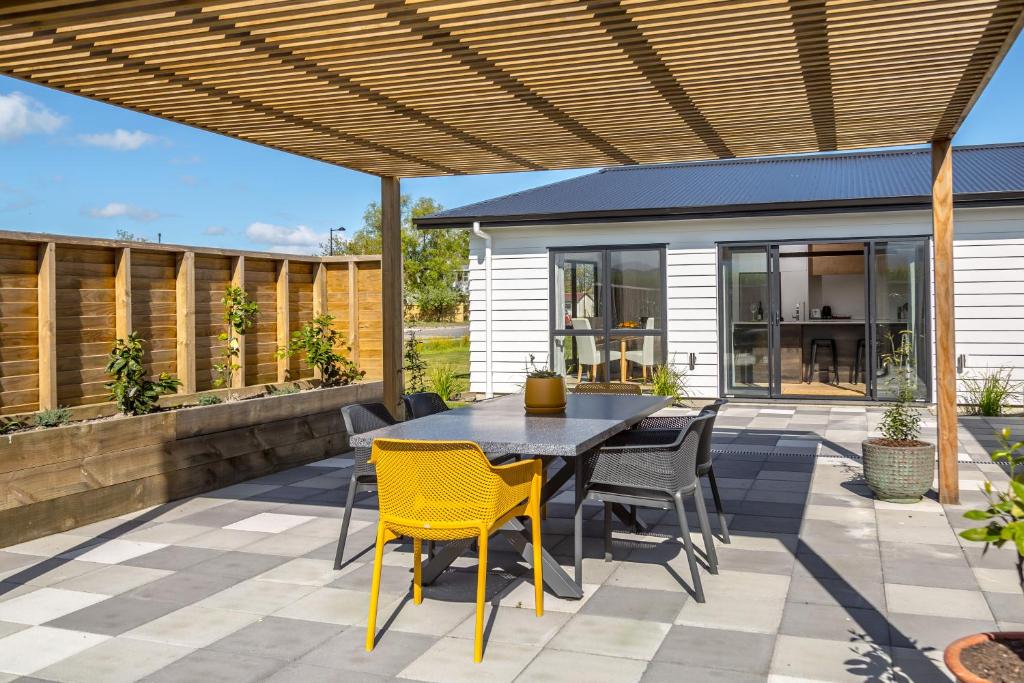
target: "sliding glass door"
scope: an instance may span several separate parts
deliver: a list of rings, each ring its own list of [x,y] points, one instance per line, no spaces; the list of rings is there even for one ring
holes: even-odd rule
[[[726,397],[887,400],[895,394],[888,354],[905,339],[910,346],[917,378],[917,400],[930,398],[930,354],[928,273],[929,241],[925,238],[905,238],[890,240],[799,242],[722,245],[719,254],[721,373],[723,392]]]
[[[648,381],[656,366],[665,362],[666,299],[665,294],[665,253],[662,247],[628,247],[577,248],[551,250],[551,290],[552,369],[564,374],[571,385],[581,381]]]

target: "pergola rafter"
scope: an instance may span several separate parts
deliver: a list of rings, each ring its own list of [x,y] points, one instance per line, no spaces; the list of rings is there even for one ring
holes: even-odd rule
[[[468,0],[204,0],[24,0],[6,3],[0,14],[0,73],[292,153],[381,176],[384,237],[384,364],[386,401],[396,407],[402,382],[399,178],[665,162],[932,143],[936,160],[934,176],[937,354],[942,500],[956,500],[955,352],[953,335],[951,139],[1022,26],[1024,0]]]

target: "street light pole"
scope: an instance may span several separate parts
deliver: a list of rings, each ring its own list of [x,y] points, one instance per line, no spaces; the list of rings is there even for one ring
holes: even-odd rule
[[[329,251],[331,256],[335,256],[335,241],[333,235],[336,231],[340,233],[346,230],[342,225],[337,228],[329,228]]]

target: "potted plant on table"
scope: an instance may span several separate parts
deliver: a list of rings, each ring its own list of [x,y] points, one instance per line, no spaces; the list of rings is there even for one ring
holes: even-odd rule
[[[553,370],[537,367],[533,354],[530,354],[525,389],[524,403],[526,412],[533,414],[556,414],[565,411],[566,401],[564,377]]]
[[[935,465],[935,446],[919,439],[921,422],[918,410],[911,405],[915,397],[917,382],[910,330],[903,330],[898,341],[890,337],[891,352],[881,358],[892,372],[891,383],[895,391],[895,398],[884,414],[879,427],[881,438],[869,438],[862,442],[863,469],[866,482],[877,498],[890,502],[911,503],[919,501],[932,485]]]
[[[997,490],[989,480],[982,486],[989,503],[984,509],[969,510],[964,516],[968,519],[984,522],[984,526],[964,530],[960,534],[965,540],[984,543],[986,552],[991,545],[999,548],[1011,543],[1016,551],[1016,568],[1019,586],[1024,590],[1024,475],[1017,473],[1017,468],[1024,463],[1024,442],[1012,442],[1009,428],[1001,431],[1002,447],[991,455],[993,462],[1007,465],[1009,480],[1004,490]],[[946,648],[944,656],[946,665],[961,683],[1005,683],[1024,680],[1024,632],[991,632],[974,634],[955,641]]]

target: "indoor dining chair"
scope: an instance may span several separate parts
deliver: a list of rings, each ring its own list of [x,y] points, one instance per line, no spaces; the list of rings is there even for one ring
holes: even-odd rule
[[[624,382],[581,382],[571,389],[573,394],[606,394],[629,395],[642,395],[642,390],[639,384]]]
[[[531,519],[536,615],[543,616],[543,587],[540,513],[542,484],[541,461],[534,459],[498,466],[493,465],[476,443],[465,441],[422,441],[377,438],[373,441],[371,463],[376,466],[380,513],[377,534],[365,649],[372,652],[376,638],[376,618],[384,545],[391,540],[407,536],[413,540],[413,603],[422,603],[422,542],[475,539],[479,548],[474,645],[474,662],[481,662],[483,650],[483,624],[489,538],[512,518],[523,516]]]

